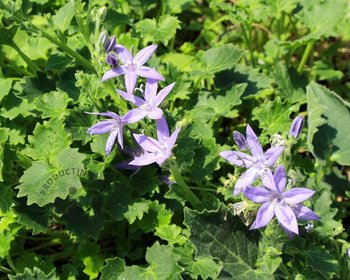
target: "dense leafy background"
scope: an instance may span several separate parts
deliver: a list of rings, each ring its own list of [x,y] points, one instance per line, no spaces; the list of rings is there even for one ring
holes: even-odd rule
[[[3,0],[0,5],[0,274],[2,279],[250,279],[348,279],[350,272],[349,256],[350,202],[349,176],[350,172],[350,43],[350,10],[348,0],[243,0],[235,1],[213,0],[196,1],[186,0],[89,0]],[[124,114],[131,107],[114,92],[124,87],[122,78],[101,82],[102,74],[110,68],[105,62],[105,53],[99,39],[102,32],[116,36],[119,43],[139,50],[152,42],[158,44],[157,54],[147,63],[166,77],[162,87],[175,81],[176,86],[162,106],[173,131],[176,125],[181,131],[174,153],[183,181],[198,196],[200,203],[191,205],[178,184],[166,185],[160,177],[169,175],[168,167],[148,166],[137,172],[118,169],[116,164],[129,158],[116,147],[107,158],[104,153],[106,135],[89,136],[85,130],[102,118],[83,113],[109,110]],[[307,205],[322,217],[310,233],[300,224],[300,235],[290,240],[274,221],[263,230],[249,231],[247,226],[253,221],[256,208],[240,197],[232,197],[232,189],[240,172],[219,157],[219,151],[233,149],[232,130],[244,132],[247,122],[257,131],[261,141],[267,148],[271,136],[279,134],[288,144],[283,160],[288,167],[288,176],[297,184],[317,191]],[[304,115],[308,123],[293,147],[287,134],[293,118],[299,114]],[[154,134],[154,124],[145,121],[141,127],[149,134]],[[125,146],[134,146],[130,130],[125,130]],[[243,202],[243,212],[237,215],[237,202]],[[141,130],[136,124],[130,129]]]

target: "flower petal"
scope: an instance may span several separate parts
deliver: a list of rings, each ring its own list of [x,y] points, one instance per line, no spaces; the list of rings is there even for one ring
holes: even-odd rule
[[[152,119],[156,120],[161,118],[163,114],[163,111],[159,108],[155,108],[154,110],[150,111],[148,111],[147,116],[151,119]]]
[[[240,176],[235,185],[234,190],[234,196],[238,195],[241,192],[245,191],[245,189],[249,186],[255,181],[258,176],[258,172],[260,171],[254,168],[249,168]]]
[[[271,196],[271,191],[261,187],[252,187],[245,190],[244,195],[250,200],[256,203],[263,203],[268,202]]]
[[[110,79],[116,77],[120,75],[125,74],[125,70],[124,67],[118,66],[117,67],[110,70],[106,72],[103,76],[101,80],[104,81],[108,79]]]
[[[145,150],[149,152],[161,152],[161,146],[159,142],[151,137],[148,137],[142,134],[133,134],[134,137],[137,143]]]
[[[160,142],[163,143],[169,138],[170,132],[169,134],[169,129],[165,118],[163,115],[161,118],[157,120],[157,137]]]
[[[112,129],[115,124],[115,121],[113,120],[103,120],[94,125],[87,130],[87,133],[92,134],[102,134],[107,133]]]
[[[257,229],[266,226],[269,222],[274,216],[274,205],[268,202],[266,202],[260,207],[257,214],[256,219],[250,228],[251,229]]]
[[[105,112],[85,112],[86,114],[95,115],[106,116],[112,118],[116,120],[120,120],[120,116],[113,112],[109,111]]]
[[[132,94],[128,94],[127,92],[121,90],[117,90],[118,94],[121,95],[122,98],[132,103],[137,106],[141,106],[141,105],[145,104],[145,101],[141,98]]]
[[[287,179],[287,177],[285,169],[283,165],[281,164],[276,170],[273,177],[274,177],[274,181],[276,185],[279,192],[282,193],[283,193],[286,185]]]
[[[132,59],[132,55],[127,48],[119,44],[116,44],[115,50],[117,53],[118,57],[122,62],[123,64],[127,64],[131,63]]]
[[[282,224],[287,230],[297,234],[299,233],[298,228],[297,220],[295,215],[293,211],[288,205],[284,204],[279,204],[275,206],[275,210],[274,211],[277,218],[280,224]]]
[[[261,146],[260,142],[258,138],[251,127],[247,123],[246,132],[246,139],[248,143],[249,149],[254,157],[259,158],[263,156],[263,150]]]
[[[299,135],[304,125],[304,120],[303,116],[299,115],[294,119],[290,129],[290,135],[295,138],[297,138]]]
[[[297,218],[297,219],[306,220],[319,220],[320,218],[320,217],[307,207],[300,204],[299,204],[292,206],[292,209]]]
[[[266,167],[261,171],[260,172],[260,179],[262,180],[262,184],[266,187],[271,190],[277,191],[277,188],[275,183],[274,178],[270,169],[271,168]]]
[[[149,67],[143,66],[142,66],[136,70],[136,74],[139,76],[146,78],[147,78],[164,81],[165,80],[163,76],[161,75],[155,70]]]
[[[140,110],[142,109],[135,108],[126,113],[122,118],[123,122],[126,123],[130,124],[135,123],[144,118],[147,114],[148,113],[144,110]]]
[[[133,94],[134,89],[136,84],[137,78],[137,76],[135,72],[129,71],[131,72],[126,72],[124,77],[125,79],[125,85],[128,94]]]
[[[118,133],[118,142],[123,150],[123,125],[121,124],[118,128],[119,132]]]
[[[242,152],[234,151],[222,151],[224,152],[220,152],[220,156],[222,157],[233,164],[240,167],[250,168],[252,165],[254,161],[254,159],[249,155]]]
[[[168,145],[167,150],[170,154],[173,147],[174,146],[177,139],[178,135],[180,131],[180,129],[175,129],[175,130],[171,135],[169,139],[167,141],[167,147]]]
[[[156,79],[152,79],[148,78],[146,82],[144,93],[144,96],[145,100],[149,103],[153,103],[149,101],[156,99],[155,98],[157,93],[158,84],[158,80]]]
[[[264,155],[264,157],[268,166],[272,166],[276,161],[279,157],[283,151],[285,147],[286,146],[275,146],[277,147],[272,147],[267,150]]]
[[[109,155],[112,149],[114,144],[119,131],[117,130],[113,130],[110,134],[107,140],[105,148],[105,152],[107,156]]]
[[[294,188],[292,189],[287,191],[283,193],[283,197],[285,202],[289,204],[297,204],[306,200],[310,198],[315,192],[315,191],[309,189],[303,188]]]
[[[141,66],[146,63],[153,54],[157,48],[157,45],[151,45],[144,48],[138,52],[134,59],[134,62],[139,66]]]
[[[133,159],[129,164],[135,166],[143,166],[148,165],[152,163],[156,162],[159,157],[160,156],[153,154],[155,153],[146,153],[142,155]]]
[[[171,84],[162,89],[157,95],[155,99],[155,104],[153,105],[158,106],[161,104],[161,103],[167,96],[173,88],[175,86],[175,82]]]
[[[247,148],[247,141],[244,135],[237,131],[233,131],[233,137],[234,141],[239,148],[239,149],[243,150]]]

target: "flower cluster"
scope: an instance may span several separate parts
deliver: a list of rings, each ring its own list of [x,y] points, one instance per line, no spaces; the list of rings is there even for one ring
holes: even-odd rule
[[[285,146],[275,146],[270,148],[264,152],[259,140],[251,127],[247,124],[246,133],[246,137],[237,131],[233,132],[233,138],[240,150],[249,150],[250,154],[240,151],[224,151],[220,153],[221,157],[239,167],[246,168],[246,171],[240,176],[235,185],[234,192],[235,196],[243,191],[245,197],[254,202],[262,204],[257,213],[256,219],[250,229],[255,229],[263,227],[267,225],[271,219],[275,216],[283,229],[290,237],[299,233],[298,228],[297,219],[304,220],[317,220],[320,218],[314,212],[301,203],[310,198],[315,192],[305,188],[293,188],[289,190],[285,190],[287,179],[286,171],[283,165],[279,165],[273,174],[273,167],[285,148]],[[303,126],[304,121],[303,117],[299,116],[293,121],[290,131],[290,136],[294,138],[298,137]],[[252,185],[259,177],[262,185],[259,187],[253,187]]]
[[[151,45],[144,48],[134,55],[134,47],[131,48],[131,52],[121,44],[117,44],[116,38],[114,36],[109,39],[105,38],[103,44],[107,55],[106,62],[113,68],[105,73],[102,78],[103,81],[119,76],[124,75],[126,92],[118,89],[117,93],[125,100],[136,106],[121,117],[114,112],[90,113],[111,118],[99,122],[88,129],[86,133],[93,134],[99,134],[110,133],[105,148],[106,155],[109,155],[117,138],[120,146],[123,150],[123,127],[127,124],[132,124],[137,122],[146,117],[157,122],[157,139],[141,134],[133,134],[136,144],[140,147],[140,151],[131,153],[134,158],[126,162],[128,166],[144,166],[155,162],[160,165],[171,156],[171,152],[179,132],[177,128],[171,135],[168,126],[162,110],[159,106],[171,91],[175,85],[175,83],[170,84],[158,92],[158,81],[164,81],[164,77],[155,70],[144,65],[155,52],[157,45]],[[136,89],[141,92],[141,97],[135,95],[135,89],[138,77],[146,78],[145,90],[138,88]]]

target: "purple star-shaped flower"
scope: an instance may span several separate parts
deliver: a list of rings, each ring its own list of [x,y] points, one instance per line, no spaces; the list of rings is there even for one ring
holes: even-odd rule
[[[273,181],[269,182],[270,185],[263,187],[253,187],[245,190],[244,195],[249,199],[257,203],[262,203],[262,206],[259,208],[256,219],[250,229],[257,229],[266,226],[273,217],[276,216],[281,226],[291,238],[295,234],[299,233],[298,228],[297,219],[306,220],[317,220],[321,218],[307,207],[302,205],[301,203],[310,198],[315,192],[305,188],[295,188],[285,191],[285,188],[287,179],[286,172],[282,164],[280,165],[273,176]]]
[[[97,134],[101,134],[110,133],[106,143],[105,150],[106,155],[109,155],[111,151],[117,137],[118,137],[118,141],[121,147],[123,148],[123,125],[126,123],[122,117],[113,112],[107,111],[108,112],[96,113],[87,112],[85,113],[109,117],[111,119],[104,120],[99,122],[88,129],[87,131],[90,135]]]
[[[238,151],[224,151],[220,153],[220,156],[237,166],[248,168],[240,177],[237,181],[235,186],[234,193],[235,196],[246,189],[246,187],[251,185],[259,176],[263,182],[266,186],[270,185],[268,181],[273,181],[272,173],[270,168],[276,161],[284,149],[284,146],[271,147],[264,153],[261,145],[256,135],[252,129],[249,125],[247,125],[246,132],[246,141],[248,145],[251,155]]]
[[[129,94],[120,90],[116,90],[125,100],[129,101],[139,107],[129,111],[123,118],[129,123],[134,123],[142,119],[146,116],[151,119],[159,119],[163,116],[163,111],[158,107],[161,103],[167,96],[174,87],[175,83],[170,84],[163,89],[157,94],[157,80],[147,79],[145,90],[143,94],[144,99],[143,99],[132,94]]]
[[[164,77],[160,75],[157,71],[149,67],[143,66],[149,59],[156,49],[158,45],[151,45],[146,47],[138,52],[134,58],[133,53],[133,46],[130,54],[128,49],[118,43],[115,48],[119,59],[123,64],[112,69],[104,74],[102,78],[102,81],[124,74],[125,84],[126,89],[128,94],[132,94],[134,90],[137,80],[137,76],[141,76],[141,77],[164,81]]]
[[[177,129],[170,135],[167,123],[164,116],[157,121],[157,136],[158,140],[151,137],[146,136],[142,134],[134,134],[134,137],[138,144],[144,149],[145,153],[139,157],[135,157],[129,164],[136,166],[141,166],[148,165],[155,162],[160,165],[167,159],[171,156],[171,152],[176,141],[178,134],[180,130]]]

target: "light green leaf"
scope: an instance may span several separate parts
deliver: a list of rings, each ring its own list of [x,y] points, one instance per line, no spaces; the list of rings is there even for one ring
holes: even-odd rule
[[[228,215],[227,219],[224,220],[227,209],[223,207],[217,211],[204,211],[200,213],[185,208],[185,223],[189,226],[191,233],[190,239],[196,247],[197,253],[197,257],[213,257],[219,259],[223,264],[223,269],[217,279],[230,279],[249,280],[274,279],[273,275],[261,272],[254,269],[258,253],[258,243],[259,237],[257,233],[249,231],[239,218]]]
[[[7,141],[8,137],[8,129],[2,128],[0,128],[0,182],[3,182],[2,170],[4,165],[3,160],[4,160],[4,156],[5,142]]]
[[[253,115],[253,119],[259,121],[259,127],[264,128],[263,134],[271,135],[277,133],[283,133],[289,131],[290,126],[292,121],[289,117],[292,111],[296,109],[295,107],[291,107],[282,102],[280,98],[278,97],[271,101],[266,101],[259,106],[254,109],[252,113]]]
[[[68,95],[60,90],[52,92],[43,95],[39,98],[36,98],[35,101],[36,109],[43,112],[42,115],[43,119],[44,118],[52,117],[61,119],[63,116],[67,114],[67,112],[66,108],[70,99],[69,99]]]
[[[41,206],[54,202],[57,197],[65,199],[73,188],[76,191],[83,187],[82,186],[79,177],[85,173],[82,162],[85,156],[81,154],[75,149],[66,148],[53,156],[51,163],[43,160],[33,162],[33,164],[30,168],[26,170],[20,180],[20,185],[15,188],[19,188],[18,197],[28,196],[27,204],[29,205],[35,203]]]
[[[180,23],[176,16],[165,15],[161,16],[158,22],[154,19],[145,19],[137,23],[136,26],[137,31],[141,33],[142,38],[144,38],[146,42],[157,42],[161,41],[166,47],[168,43],[175,35],[177,29],[180,29]]]
[[[188,9],[193,2],[192,0],[168,0],[167,3],[167,8],[168,8],[170,13],[172,14],[176,14],[180,13],[184,10]]]
[[[156,230],[155,235],[160,237],[162,239],[167,241],[171,245],[176,244],[180,244],[180,245],[184,244],[187,240],[187,237],[181,234],[182,230],[182,228],[174,224],[166,225],[163,224],[156,228]]]
[[[68,3],[59,9],[55,16],[53,18],[54,23],[57,28],[62,32],[63,32],[69,28],[70,26],[71,20],[73,19],[75,11],[74,10],[74,6],[73,1],[68,1]]]
[[[38,123],[35,128],[32,136],[28,136],[28,140],[30,144],[26,148],[26,154],[35,160],[40,159],[50,159],[59,152],[68,147],[71,143],[70,139],[70,135],[65,131],[62,121],[57,119],[53,119],[46,121],[42,124]]]
[[[137,201],[130,205],[128,205],[128,209],[127,212],[124,213],[124,217],[128,220],[130,224],[134,223],[137,217],[140,221],[145,213],[148,213],[150,201],[144,200],[141,200]]]
[[[307,100],[309,116],[308,120],[309,124],[308,133],[308,145],[314,156],[323,161],[329,158],[334,161],[342,165],[350,165],[350,113],[343,101],[336,93],[316,83],[312,82],[307,88]]]
[[[60,278],[57,278],[54,270],[47,274],[38,268],[36,267],[34,267],[32,271],[30,268],[25,268],[24,273],[17,273],[15,276],[9,275],[8,276],[10,280],[44,280],[42,279],[49,280],[56,280]]]
[[[146,259],[149,264],[148,268],[144,268],[139,266],[127,266],[122,274],[120,275],[119,280],[126,279],[158,280],[178,280],[182,279],[181,274],[183,270],[178,264],[179,259],[180,261],[180,256],[173,252],[173,247],[170,246],[160,245],[157,241],[152,247],[147,249]]]
[[[203,69],[199,69],[196,71],[192,72],[192,75],[200,76],[203,75],[209,75],[214,74],[221,71],[233,68],[243,55],[243,51],[230,44],[229,44],[218,47],[212,48],[204,52],[202,56]]]
[[[0,78],[0,101],[8,94],[12,86],[12,83],[10,79],[6,79]]]
[[[106,264],[101,270],[102,275],[101,276],[100,280],[117,280],[119,275],[124,271],[125,263],[125,261],[117,257],[113,258],[110,258],[105,260]]]

